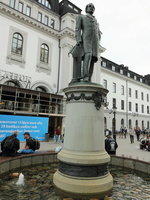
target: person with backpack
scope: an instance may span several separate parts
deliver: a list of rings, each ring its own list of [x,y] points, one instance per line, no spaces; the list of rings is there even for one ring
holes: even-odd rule
[[[105,141],[105,150],[106,150],[108,154],[115,155],[116,154],[116,150],[118,147],[118,145],[115,139],[110,136],[112,135],[107,135]]]
[[[24,139],[26,139],[26,143],[25,144],[24,149],[19,150],[19,153],[24,154],[28,154],[36,152],[34,151],[40,148],[40,142],[38,140],[31,137],[29,132],[26,132],[22,135],[24,135]]]
[[[1,143],[1,147],[2,155],[5,156],[14,156],[18,155],[18,154],[17,150],[18,151],[20,147],[20,142],[18,138],[17,139],[18,134],[17,130],[16,132],[15,130],[11,136],[7,136]]]

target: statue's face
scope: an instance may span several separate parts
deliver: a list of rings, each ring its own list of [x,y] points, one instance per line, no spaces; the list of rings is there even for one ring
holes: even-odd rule
[[[91,3],[87,5],[86,8],[86,13],[88,13],[93,14],[95,10],[95,8],[93,4]]]

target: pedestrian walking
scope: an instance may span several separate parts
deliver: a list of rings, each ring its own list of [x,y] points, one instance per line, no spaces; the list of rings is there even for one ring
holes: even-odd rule
[[[130,140],[131,144],[135,142],[134,141],[135,130],[132,128],[129,129]]]

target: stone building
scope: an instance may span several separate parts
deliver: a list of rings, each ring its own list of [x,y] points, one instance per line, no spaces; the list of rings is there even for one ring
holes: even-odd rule
[[[1,26],[0,48],[0,114],[7,115],[25,115],[49,117],[49,133],[54,132],[54,128],[62,123],[62,119],[64,115],[63,110],[63,95],[60,95],[61,89],[67,86],[71,78],[72,70],[71,66],[72,62],[72,58],[68,57],[68,53],[75,43],[74,35],[75,15],[81,13],[81,10],[70,2],[66,0],[62,0],[59,4],[59,0],[0,0],[0,28]]]
[[[129,129],[131,127],[140,127],[141,129],[150,128],[150,75],[143,76],[136,73],[132,71],[126,66],[117,64],[105,58],[101,57],[101,82],[103,86],[109,90],[107,97],[108,106],[105,110],[105,116],[104,120],[105,124],[105,128],[112,130],[113,126],[113,119],[114,117],[113,112],[113,108],[116,107],[116,130],[120,130],[121,127],[125,127]]]

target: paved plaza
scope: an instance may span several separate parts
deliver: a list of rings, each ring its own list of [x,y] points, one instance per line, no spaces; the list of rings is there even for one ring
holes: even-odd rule
[[[137,159],[142,160],[148,162],[150,162],[150,152],[143,150],[142,151],[139,147],[139,142],[136,141],[136,137],[135,136],[135,141],[132,145],[130,142],[130,141],[128,134],[126,139],[122,138],[119,138],[117,135],[117,139],[118,147],[116,155],[121,156],[125,156],[125,157]],[[50,140],[50,142],[41,142],[41,145],[40,150],[55,150],[57,146],[63,146],[63,144],[62,143],[58,144],[54,144],[53,140]],[[21,143],[21,147],[23,147],[24,143]]]

